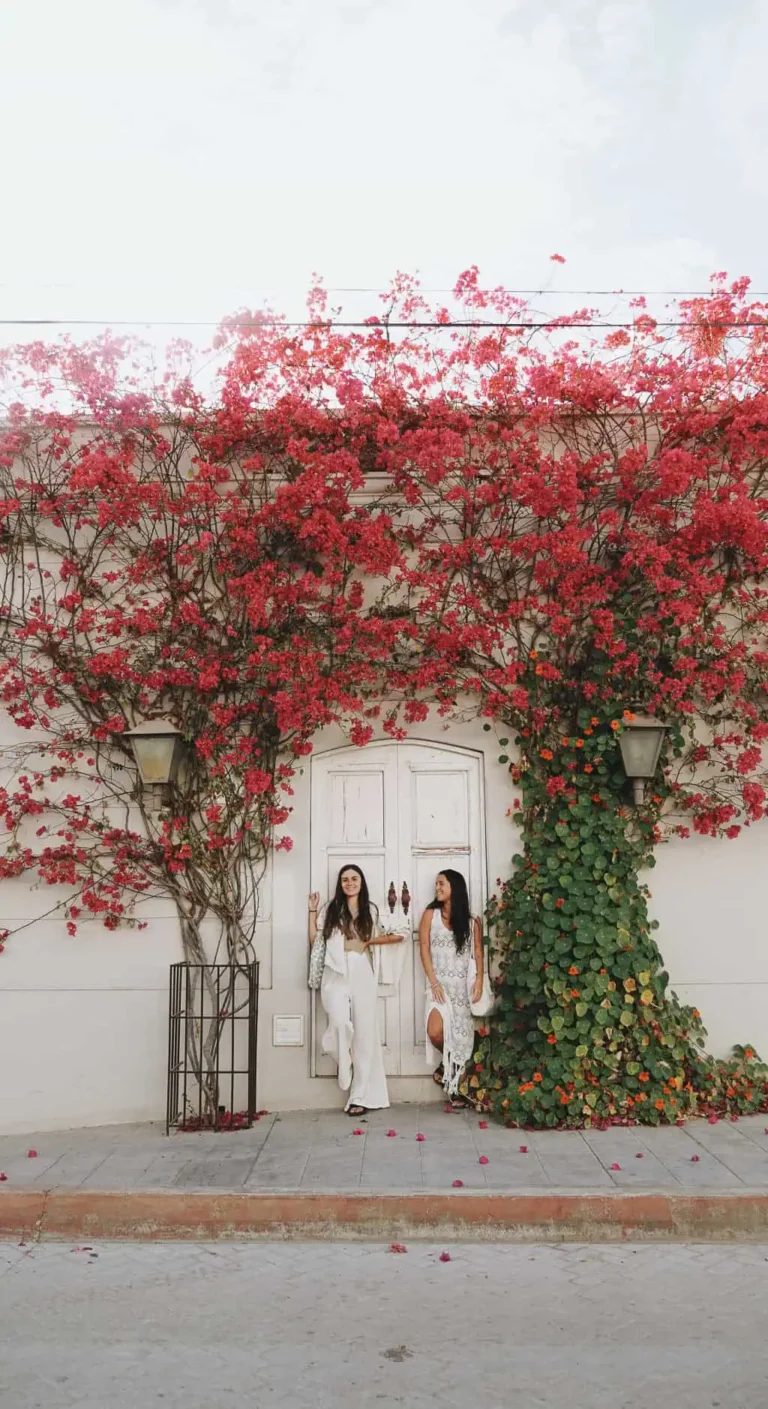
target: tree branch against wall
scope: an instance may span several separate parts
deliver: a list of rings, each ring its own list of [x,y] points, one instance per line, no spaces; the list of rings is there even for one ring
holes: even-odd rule
[[[284,829],[291,811],[292,781],[317,729],[335,720],[353,726],[387,639],[368,630],[359,578],[373,563],[386,573],[397,552],[374,511],[362,515],[350,498],[363,481],[355,458],[343,447],[347,428],[329,423],[302,436],[302,408],[260,406],[253,414],[244,396],[209,409],[184,384],[148,399],[119,384],[122,365],[109,344],[76,355],[66,346],[46,354],[44,375],[78,405],[75,414],[41,404],[11,408],[0,469],[2,499],[0,697],[20,741],[6,748],[6,783],[0,793],[5,838],[0,875],[63,887],[61,908],[72,935],[85,918],[99,917],[108,928],[144,922],[134,916],[136,901],[163,894],[176,905],[185,957],[197,964],[250,961],[270,848],[291,846]],[[187,742],[185,762],[159,812],[151,809],[138,782],[128,732],[137,722],[169,718]],[[36,354],[21,350],[15,372]]]

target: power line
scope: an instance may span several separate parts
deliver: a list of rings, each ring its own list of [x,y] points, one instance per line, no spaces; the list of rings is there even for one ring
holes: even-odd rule
[[[503,294],[524,296],[599,297],[713,297],[720,293],[720,289],[626,289],[622,288],[602,289],[520,288],[502,287],[498,290]],[[373,294],[381,297],[387,292],[380,286],[337,286],[323,285],[324,291],[330,293]],[[238,285],[219,286],[218,292],[287,293],[287,286],[248,286]],[[67,289],[98,287],[71,283],[40,282],[26,287]],[[455,296],[455,288],[417,286],[418,294],[446,294]],[[748,290],[752,298],[768,297],[768,290]],[[19,288],[19,284],[0,280],[0,288]]]
[[[505,294],[528,296],[550,296],[653,297],[713,297],[722,291],[718,289],[695,290],[677,289],[625,289],[621,288],[605,289],[566,289],[554,288],[520,289],[503,287],[499,291]],[[383,294],[380,288],[331,286],[323,286],[327,292],[344,293],[366,293]],[[455,294],[455,288],[428,288],[419,286],[416,292],[427,294]],[[763,291],[748,289],[750,297],[768,297],[768,290]],[[270,288],[256,291],[271,292]]]
[[[547,320],[423,320],[395,321],[374,317],[361,321],[327,319],[292,321],[266,317],[250,319],[189,320],[175,319],[134,319],[0,318],[0,326],[15,327],[155,327],[220,328],[225,321],[232,328],[255,328],[274,327],[289,330],[328,330],[334,328],[349,330],[433,329],[438,330],[463,329],[552,330],[589,329],[638,330],[638,325],[644,322],[658,328],[705,328],[722,329],[759,327],[768,328],[768,318],[733,320],[661,320],[641,313],[636,320],[630,321],[572,320],[567,315],[556,315]]]

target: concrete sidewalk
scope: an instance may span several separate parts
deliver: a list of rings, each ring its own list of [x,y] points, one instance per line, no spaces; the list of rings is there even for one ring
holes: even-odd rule
[[[425,1236],[439,1227],[463,1236],[596,1236],[765,1237],[768,1233],[768,1137],[765,1116],[668,1128],[613,1128],[607,1131],[523,1132],[484,1123],[474,1112],[445,1113],[441,1105],[401,1106],[357,1121],[338,1111],[263,1116],[252,1130],[225,1134],[178,1134],[167,1138],[158,1126],[122,1126],[0,1138],[0,1232],[8,1236],[142,1236],[302,1235]]]

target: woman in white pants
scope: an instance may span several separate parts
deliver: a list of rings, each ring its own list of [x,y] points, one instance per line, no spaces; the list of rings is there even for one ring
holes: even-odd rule
[[[321,1002],[328,1018],[328,1025],[322,1043],[323,1052],[337,1062],[339,1086],[349,1094],[345,1113],[359,1118],[366,1110],[388,1108],[389,1102],[377,1016],[377,982],[371,946],[402,942],[403,935],[380,932],[376,907],[371,905],[364,874],[355,864],[340,869],[334,896],[318,916],[319,895],[316,891],[309,896],[309,941],[311,949],[319,930],[325,940],[325,958],[320,991]]]

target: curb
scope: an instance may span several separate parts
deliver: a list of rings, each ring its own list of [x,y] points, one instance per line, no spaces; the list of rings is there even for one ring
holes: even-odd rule
[[[49,1239],[133,1240],[296,1239],[427,1239],[439,1234],[457,1239],[481,1241],[611,1242],[620,1241],[768,1241],[768,1194],[762,1191],[687,1195],[662,1192],[630,1193],[431,1193],[379,1194],[138,1191],[55,1189],[0,1192],[0,1238],[33,1241]]]

